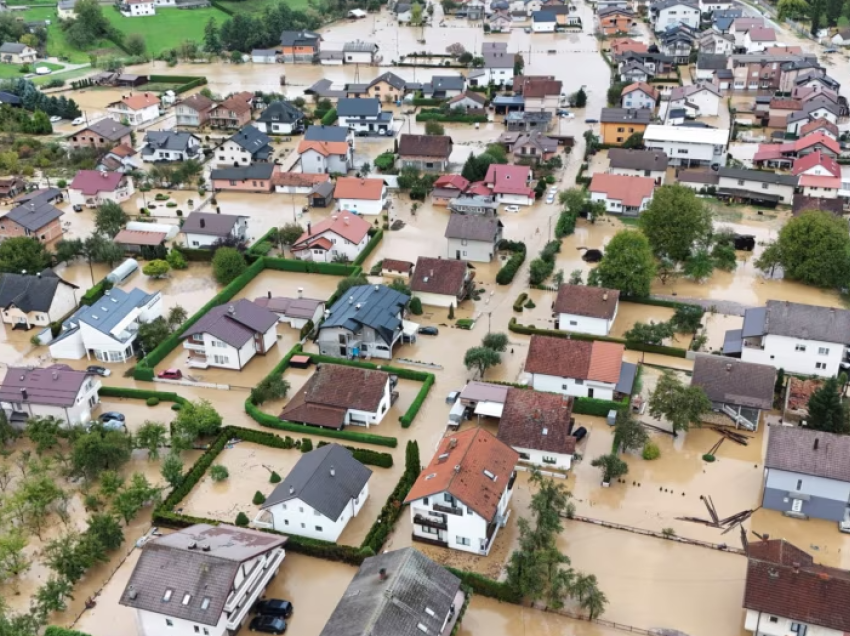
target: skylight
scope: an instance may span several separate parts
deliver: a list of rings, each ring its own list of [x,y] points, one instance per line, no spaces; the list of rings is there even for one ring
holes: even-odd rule
[[[203,610],[207,610],[209,606],[211,601],[210,597],[204,597],[201,604],[201,609]]]
[[[165,590],[165,592],[163,598],[162,597],[163,602],[169,602],[171,598],[173,593],[172,589],[169,588]]]
[[[190,593],[186,593],[183,598],[182,603],[184,606],[189,604],[189,603],[191,599],[191,595]]]

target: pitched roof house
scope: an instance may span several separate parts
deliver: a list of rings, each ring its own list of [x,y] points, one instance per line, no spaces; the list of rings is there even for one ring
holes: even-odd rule
[[[652,199],[656,183],[652,177],[634,176],[619,174],[595,173],[592,178],[589,188],[592,201],[600,201],[605,203],[606,211],[613,214],[622,214],[626,216],[637,216],[647,208]]]
[[[68,136],[70,144],[73,148],[90,147],[99,147],[110,146],[114,144],[122,144],[131,145],[131,136],[132,128],[110,118],[104,118],[76,131]]]
[[[451,214],[445,232],[445,237],[447,241],[447,258],[452,258],[480,262],[491,262],[502,238],[503,223],[496,218],[472,215]]]
[[[301,329],[311,321],[315,325],[319,324],[325,308],[325,300],[303,298],[301,288],[298,289],[298,298],[276,296],[272,296],[272,291],[268,292],[267,296],[256,297],[253,302],[272,311],[278,315],[280,322],[287,323],[294,328]]]
[[[532,176],[530,167],[519,165],[491,164],[484,178],[484,183],[496,201],[505,204],[532,205],[534,201],[534,190],[529,186]]]
[[[232,95],[219,104],[213,107],[210,113],[210,123],[213,128],[239,128],[247,124],[251,121],[252,106],[255,95],[249,91],[243,91]]]
[[[8,273],[0,275],[0,306],[4,323],[29,329],[34,326],[46,326],[65,317],[76,305],[74,291],[79,287],[62,279],[51,270],[47,269],[40,273],[34,274],[24,274]]]
[[[255,127],[263,133],[283,135],[293,134],[303,132],[304,128],[303,122],[304,114],[290,102],[283,100],[273,102],[266,107],[255,122]]]
[[[188,126],[199,127],[204,125],[210,121],[211,112],[215,105],[214,101],[203,95],[199,94],[195,94],[174,104],[176,116],[176,124],[179,126]]]
[[[469,186],[469,181],[460,175],[454,174],[448,174],[438,177],[431,192],[431,196],[434,204],[443,206],[448,205],[449,201],[459,196],[465,192]]]
[[[468,296],[471,279],[468,263],[464,260],[451,260],[419,256],[410,283],[410,288],[413,296],[418,297],[423,304],[445,307],[456,306]]]
[[[68,193],[70,201],[73,205],[79,205],[91,208],[96,207],[103,203],[108,201],[120,203],[130,198],[134,191],[133,183],[131,177],[119,172],[105,172],[94,170],[79,170],[68,187]]]
[[[707,355],[699,355],[695,358],[691,386],[697,386],[703,389],[713,405],[714,409],[730,417],[737,425],[753,431],[757,430],[761,411],[770,410],[773,404],[776,369],[769,365],[749,363],[721,356]]]
[[[353,212],[360,215],[366,214],[371,215],[380,214],[387,202],[387,189],[384,180],[379,178],[338,177],[333,196],[337,199],[339,209]]]
[[[99,401],[98,393],[101,383],[95,376],[84,371],[77,371],[64,364],[55,364],[46,368],[26,368],[8,367],[4,378],[0,384],[0,405],[8,420],[14,425],[22,425],[28,418],[41,417],[55,417],[68,427],[88,423],[91,419],[91,412]]]
[[[114,118],[119,121],[126,120],[130,126],[134,126],[150,122],[156,119],[160,116],[159,110],[160,106],[160,101],[158,97],[152,93],[145,92],[132,94],[124,97],[120,100],[107,105],[107,112]]]
[[[499,420],[498,439],[507,444],[517,451],[521,459],[544,468],[551,467],[569,470],[576,447],[576,438],[570,434],[570,427],[573,399],[552,393],[544,393],[528,389],[508,388],[506,400]]]
[[[47,188],[30,192],[16,200],[17,205],[0,217],[0,237],[7,238],[26,236],[35,238],[44,244],[49,244],[62,238],[63,234],[59,219],[65,214],[52,203],[62,199],[62,192],[55,188]]]
[[[609,166],[609,173],[623,175],[649,177],[655,179],[657,184],[663,184],[666,177],[666,172],[668,164],[668,157],[663,151],[659,151],[616,148],[612,148],[608,150]]]
[[[272,161],[274,156],[274,150],[271,144],[271,138],[252,125],[246,125],[215,149],[215,161],[218,166],[244,166],[257,163],[263,163]]]
[[[426,171],[447,171],[449,164],[449,159],[453,145],[452,138],[447,135],[416,135],[404,133],[400,137],[398,147],[398,155],[401,168],[410,167]]]
[[[635,82],[625,87],[621,94],[621,107],[629,109],[635,108],[646,109],[654,109],[658,103],[660,95],[657,89],[644,82]]]
[[[189,213],[180,229],[186,238],[186,246],[194,248],[210,247],[218,241],[227,240],[230,236],[240,242],[245,240],[248,222],[248,216],[196,212]]]
[[[617,315],[620,294],[619,290],[579,285],[564,284],[559,287],[553,307],[553,312],[558,315],[557,328],[566,331],[585,333],[607,336],[610,332]]]
[[[349,261],[355,260],[368,243],[371,224],[360,216],[347,212],[341,212],[315,224],[308,223],[307,230],[293,244],[291,249],[296,258],[303,260],[310,260],[322,262],[331,262],[339,257],[343,257]]]

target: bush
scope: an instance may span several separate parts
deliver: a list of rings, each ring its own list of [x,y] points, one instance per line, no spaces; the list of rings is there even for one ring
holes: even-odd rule
[[[411,404],[406,413],[399,418],[399,420],[403,428],[408,428],[412,423],[419,411],[435,380],[435,376],[429,373],[413,402]]]
[[[472,329],[474,324],[474,320],[466,318],[462,319],[458,319],[456,322],[456,326],[459,328],[468,330]]]
[[[146,400],[146,402],[147,406],[151,407],[153,406],[157,406],[160,402],[159,398],[157,397],[151,397]]]
[[[657,444],[650,441],[645,444],[643,449],[642,454],[643,459],[649,461],[657,459],[660,455],[660,449]]]
[[[216,280],[223,285],[228,285],[245,273],[248,267],[246,262],[242,254],[234,248],[227,247],[223,247],[216,250],[212,260],[213,268],[213,272]]]
[[[229,473],[228,469],[224,466],[219,464],[215,464],[210,469],[210,475],[211,479],[215,482],[220,482],[225,480],[229,477]]]
[[[311,438],[303,438],[300,449],[302,453],[307,453],[313,450],[313,446]]]
[[[278,483],[282,480],[281,479],[280,475],[276,472],[272,471],[270,475],[269,482],[272,483]]]
[[[524,307],[528,309],[532,309],[536,307],[536,305],[533,301],[533,300],[529,298],[525,304]]]
[[[383,230],[376,230],[367,244],[361,252],[355,259],[352,264],[355,266],[360,266],[371,254],[381,241],[383,237]]]
[[[239,512],[237,516],[235,521],[235,525],[239,527],[247,527],[249,523],[249,519],[244,512]]]
[[[628,399],[621,402],[612,401],[595,398],[580,397],[575,399],[573,409],[573,413],[584,415],[589,415],[601,417],[606,417],[611,410],[615,410],[619,411],[628,407]]]
[[[524,292],[519,294],[513,305],[513,310],[517,312],[523,312],[523,307],[528,297],[527,293]]]
[[[260,491],[256,491],[253,497],[252,502],[254,505],[261,505],[265,502],[266,498]]]
[[[703,455],[702,454],[702,459],[707,462],[710,463],[714,462],[716,458],[713,454],[707,453]]]
[[[423,313],[422,305],[421,300],[417,297],[412,297],[409,303],[409,309],[412,315],[422,315]]]
[[[526,248],[524,243],[520,242],[511,242],[502,240],[497,249],[504,250],[509,250],[513,252],[512,256],[508,260],[500,269],[496,277],[497,284],[502,285],[507,285],[511,283],[526,257]]]
[[[331,110],[327,111],[324,115],[321,120],[321,124],[325,126],[329,126],[334,124],[337,119],[337,111],[334,107]]]

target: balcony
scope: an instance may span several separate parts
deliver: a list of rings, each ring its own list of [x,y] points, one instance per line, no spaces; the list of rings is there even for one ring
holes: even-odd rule
[[[439,530],[447,530],[447,517],[442,514],[442,518],[429,516],[424,516],[416,513],[413,520],[414,525],[432,528]]]
[[[447,506],[439,504],[433,504],[432,508],[435,511],[458,516],[462,516],[462,510],[458,507]]]

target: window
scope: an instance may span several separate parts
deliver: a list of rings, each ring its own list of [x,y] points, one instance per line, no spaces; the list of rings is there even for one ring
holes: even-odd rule
[[[285,519],[284,521],[284,525],[289,525],[289,521]]]
[[[447,493],[444,493],[444,501],[445,501],[449,503],[454,503],[454,499],[451,494]]]
[[[677,153],[680,154],[688,154],[688,150],[686,149],[677,149]]]
[[[457,536],[456,537],[456,543],[459,545],[470,546],[471,544],[470,539],[465,537]]]
[[[767,190],[769,188],[769,184],[767,183],[762,183],[762,189]]]
[[[167,588],[162,599],[163,602],[169,602],[171,598],[173,593],[173,589]]]
[[[323,530],[324,529],[320,526],[315,526],[315,530],[319,532],[322,532]]]
[[[584,380],[582,379],[577,379],[574,381],[576,385],[582,385],[584,384]]]
[[[209,606],[211,601],[210,597],[205,597],[202,599],[201,608],[203,610],[207,610]]]
[[[826,363],[818,362],[816,364],[816,369],[823,370],[827,369],[826,368]]]
[[[802,481],[801,479],[797,481],[796,491],[797,490],[801,490],[802,485]]]
[[[195,634],[200,633],[200,627],[198,625],[194,625],[194,632],[197,633]]]
[[[304,512],[304,508],[303,507],[299,507],[299,512],[302,513]]]
[[[803,500],[801,499],[794,499],[792,502],[792,507],[791,509],[793,512],[800,513],[802,509]]]
[[[740,186],[744,186],[745,183],[744,180],[738,180],[737,184]]]
[[[769,617],[769,622],[773,623],[777,623],[778,621],[778,617],[772,616]]]
[[[183,598],[182,603],[184,606],[189,604],[189,603],[191,599],[191,595],[190,593],[186,593]]]
[[[818,350],[818,355],[828,355],[830,350],[826,347],[819,347]]]
[[[566,391],[567,390],[567,386],[566,384],[562,384],[562,390]]]
[[[806,346],[801,344],[796,344],[795,347],[795,351],[800,352],[805,352],[806,350]]]
[[[429,527],[423,526],[419,528],[422,533],[438,535],[439,534],[437,529]]]
[[[282,509],[285,510],[287,509],[287,505],[285,504],[281,504]]]
[[[569,321],[569,324],[572,326],[577,326],[577,321]]]
[[[172,620],[170,619],[165,619],[166,625],[168,627],[173,627],[174,625]]]
[[[305,528],[305,524],[303,523],[300,524],[302,529]]]
[[[229,363],[229,359],[227,356],[213,355],[213,359],[215,364],[222,365],[228,364]]]
[[[314,516],[320,516],[320,513],[316,510],[314,510]]]
[[[807,625],[799,623],[792,622],[790,627],[790,631],[796,632],[798,636],[805,636],[807,629]]]

